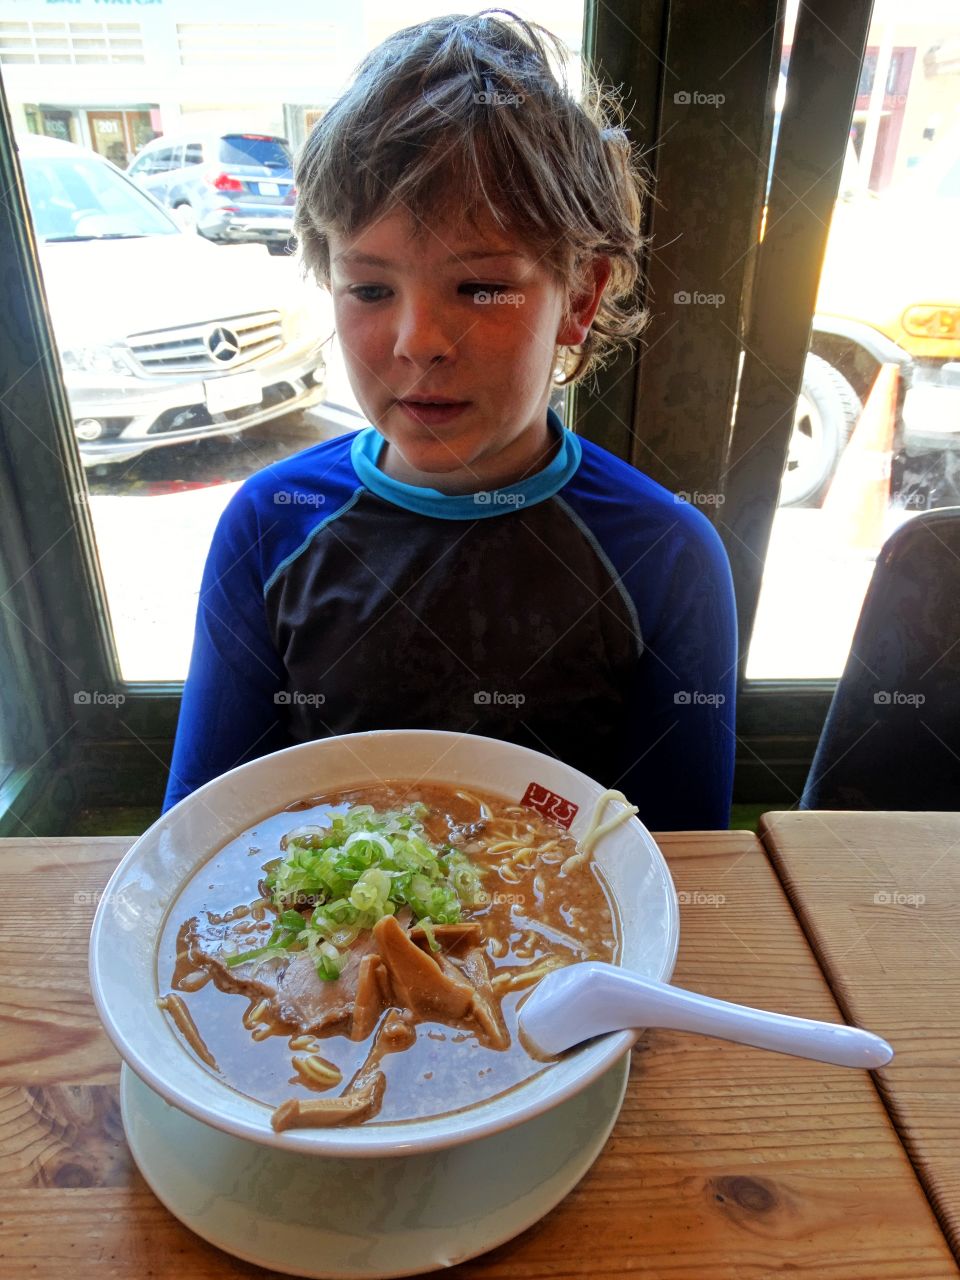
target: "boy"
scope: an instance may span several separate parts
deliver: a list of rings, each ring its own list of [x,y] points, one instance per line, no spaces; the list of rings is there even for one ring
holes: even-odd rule
[[[236,764],[296,742],[373,728],[442,728],[508,739],[554,755],[625,793],[652,829],[727,826],[734,756],[735,620],[729,568],[719,539],[705,518],[628,465],[565,429],[548,404],[558,367],[570,382],[587,376],[607,349],[639,332],[646,319],[631,294],[639,272],[641,181],[622,131],[606,128],[599,95],[589,78],[584,107],[556,82],[543,41],[564,57],[559,40],[502,9],[430,20],[392,36],[362,62],[354,84],[318,123],[298,160],[296,228],[305,265],[332,294],[337,331],[354,394],[372,426],[311,448],[249,478],[229,504],[215,533],[201,588],[195,638],[164,808]]]

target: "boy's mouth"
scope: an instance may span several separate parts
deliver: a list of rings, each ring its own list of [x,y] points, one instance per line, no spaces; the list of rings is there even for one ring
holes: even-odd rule
[[[410,419],[422,425],[431,426],[441,425],[458,416],[468,407],[470,402],[454,400],[448,397],[438,397],[434,398],[416,397],[397,401],[398,405]]]
[[[445,406],[457,404],[462,405],[470,402],[461,401],[453,398],[439,395],[428,395],[422,394],[401,399],[399,403],[417,405],[441,405]]]

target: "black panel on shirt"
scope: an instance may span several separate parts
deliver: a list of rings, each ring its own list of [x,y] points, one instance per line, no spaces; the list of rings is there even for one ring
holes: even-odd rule
[[[553,754],[594,777],[614,780],[623,768],[623,693],[635,676],[640,642],[633,614],[596,549],[556,499],[491,519],[464,521],[423,517],[363,491],[352,507],[318,531],[306,548],[280,572],[265,596],[271,637],[289,674],[288,728],[295,742],[379,728],[444,728],[496,737]]]

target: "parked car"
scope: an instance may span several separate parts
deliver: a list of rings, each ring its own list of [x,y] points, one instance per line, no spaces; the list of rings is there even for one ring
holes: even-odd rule
[[[239,132],[216,134],[196,132],[158,137],[142,148],[128,170],[129,177],[172,212],[182,226],[218,243],[265,243],[271,253],[285,253],[293,243],[292,232],[295,193],[292,155],[286,139],[272,135]]]
[[[110,162],[91,151],[63,141],[28,134],[17,143],[57,345],[83,465],[127,460],[152,448],[213,436],[230,434],[319,402],[324,396],[325,365],[320,345],[331,332],[325,296],[285,265],[273,264],[258,246],[241,246],[228,255],[200,237],[183,231],[170,214]]]

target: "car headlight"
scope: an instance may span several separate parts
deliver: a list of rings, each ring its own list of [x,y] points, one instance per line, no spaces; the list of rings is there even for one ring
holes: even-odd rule
[[[960,338],[960,307],[941,305],[919,305],[910,307],[904,312],[902,322],[905,331],[914,336],[932,338]]]
[[[125,356],[124,348],[107,344],[69,347],[61,350],[60,357],[64,371],[132,375],[133,371]]]

